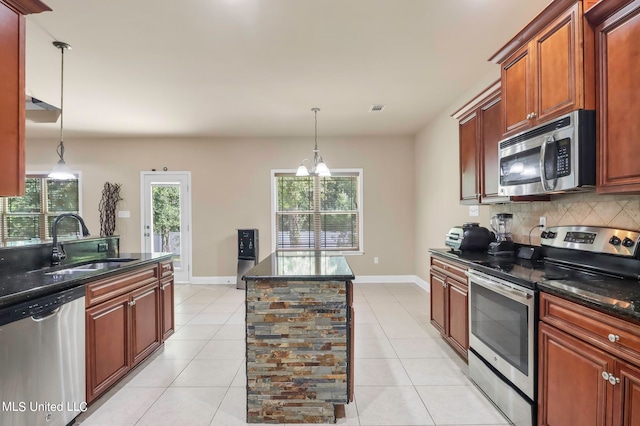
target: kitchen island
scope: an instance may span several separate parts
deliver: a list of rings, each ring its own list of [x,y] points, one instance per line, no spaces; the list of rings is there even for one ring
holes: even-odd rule
[[[272,254],[242,277],[246,281],[247,423],[334,423],[338,411],[353,398],[353,295],[352,282],[354,275],[342,254],[320,251],[278,252]]]

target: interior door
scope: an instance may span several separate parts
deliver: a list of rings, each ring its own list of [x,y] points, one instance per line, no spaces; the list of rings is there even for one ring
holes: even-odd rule
[[[190,172],[141,172],[142,198],[142,247],[144,252],[154,253],[165,252],[173,252],[175,281],[183,283],[189,282],[191,277],[191,223]]]

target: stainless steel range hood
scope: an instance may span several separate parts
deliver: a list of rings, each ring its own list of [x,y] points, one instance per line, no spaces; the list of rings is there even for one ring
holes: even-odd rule
[[[61,113],[61,109],[26,94],[26,119],[32,122],[39,123],[56,123]]]

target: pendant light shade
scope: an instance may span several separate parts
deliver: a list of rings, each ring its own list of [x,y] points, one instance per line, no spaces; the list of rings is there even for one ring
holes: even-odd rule
[[[321,110],[318,108],[312,108],[311,110],[315,115],[315,139],[313,164],[309,159],[304,159],[298,168],[295,176],[316,176],[327,177],[331,176],[330,170],[326,165],[322,157],[318,155],[319,150],[317,144],[317,113]],[[305,166],[304,163],[306,161],[311,164],[311,168],[310,169]]]
[[[66,163],[64,157],[65,150],[63,136],[63,131],[64,121],[63,123],[64,111],[63,105],[64,99],[64,51],[67,49],[72,49],[70,45],[66,43],[54,40],[53,45],[61,51],[61,87],[60,118],[60,141],[56,151],[59,157],[59,161],[56,163],[48,177],[57,180],[75,180],[77,177]]]

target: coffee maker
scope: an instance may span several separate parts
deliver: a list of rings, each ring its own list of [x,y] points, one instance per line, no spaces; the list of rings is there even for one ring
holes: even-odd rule
[[[511,230],[513,218],[513,214],[509,213],[498,213],[491,218],[490,225],[496,235],[496,241],[489,244],[488,250],[488,254],[499,256],[512,256],[515,251],[515,246],[512,237]]]

